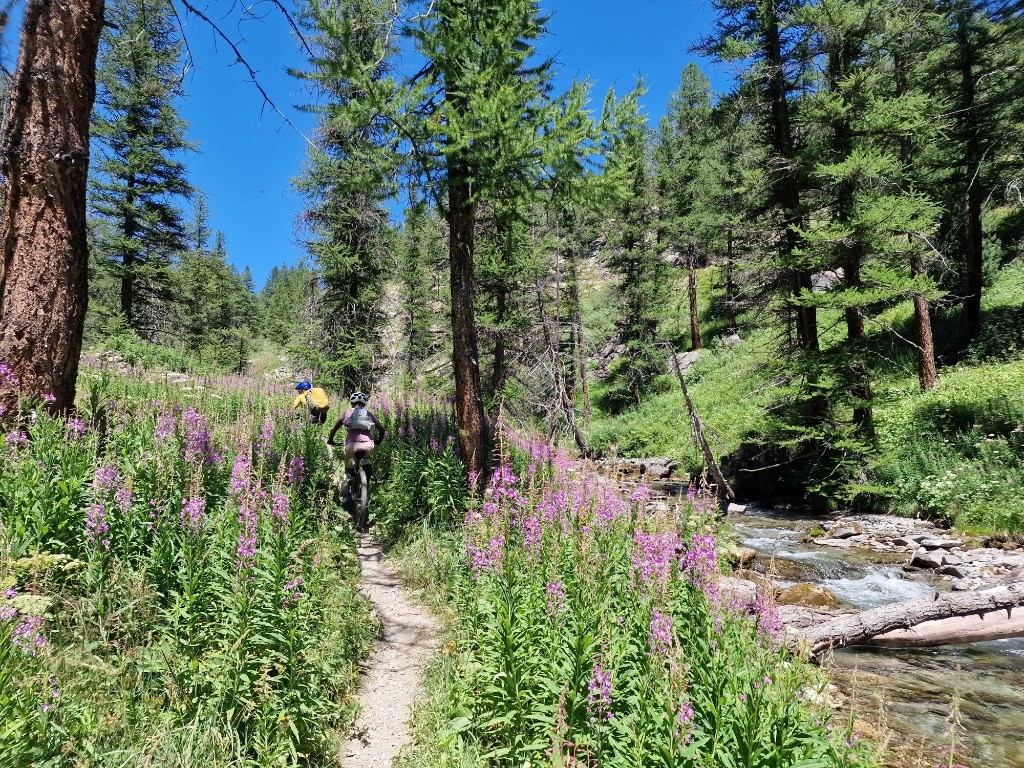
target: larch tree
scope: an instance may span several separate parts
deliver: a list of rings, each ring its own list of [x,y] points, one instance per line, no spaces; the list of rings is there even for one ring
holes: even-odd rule
[[[0,218],[0,362],[6,369],[0,380],[0,406],[9,409],[16,404],[19,392],[53,397],[53,407],[63,411],[73,406],[87,300],[87,246],[86,195],[89,159],[89,123],[95,97],[95,65],[104,16],[104,0],[28,0],[24,10],[19,57],[6,108],[5,128],[0,151],[0,170],[5,184]]]
[[[182,45],[168,0],[109,0],[106,12],[107,22],[99,50],[97,100],[92,129],[96,158],[93,165],[89,200],[92,215],[99,220],[92,242],[97,272],[110,276],[118,286],[114,303],[131,329],[151,340],[171,313],[172,261],[186,248],[186,229],[180,204],[191,192],[182,155],[194,148],[186,139],[187,124],[177,115],[176,102],[183,96]]]
[[[461,457],[471,477],[480,477],[486,467],[487,436],[480,368],[476,305],[475,256],[478,204],[528,195],[545,171],[545,155],[575,123],[574,116],[559,109],[560,99],[552,97],[552,62],[536,56],[537,44],[546,32],[546,20],[533,0],[434,0],[410,31],[426,64],[410,84],[405,136],[410,142],[420,170],[448,222],[453,360]]]
[[[297,187],[307,200],[302,220],[309,235],[305,246],[319,268],[321,288],[316,297],[315,324],[308,346],[307,361],[323,380],[342,391],[369,390],[377,375],[380,332],[384,319],[382,304],[385,276],[392,267],[393,234],[384,205],[395,193],[396,154],[388,139],[392,123],[369,92],[396,88],[391,73],[397,51],[389,8],[371,0],[344,0],[339,2],[309,1],[301,19],[310,32],[311,66],[308,72],[295,72],[310,88],[316,102],[305,108],[318,118],[316,135]]]

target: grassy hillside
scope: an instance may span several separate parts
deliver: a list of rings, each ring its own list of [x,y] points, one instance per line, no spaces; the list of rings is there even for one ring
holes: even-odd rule
[[[984,332],[964,351],[958,308],[938,309],[933,320],[940,367],[938,389],[922,394],[917,381],[915,348],[906,340],[914,338],[912,308],[908,301],[889,309],[870,330],[877,436],[873,459],[860,481],[879,507],[907,514],[922,512],[975,528],[1016,531],[1024,529],[1024,502],[1018,492],[1020,462],[1024,455],[1024,266],[1017,262],[999,272],[984,301]],[[710,427],[716,452],[727,459],[767,430],[776,388],[770,373],[780,342],[758,317],[741,317],[743,343],[729,350],[719,340],[725,330],[706,299],[717,278],[712,267],[702,274],[700,295],[706,300],[701,312],[707,351],[686,373],[698,411]],[[683,398],[673,377],[666,375],[652,383],[648,397],[618,415],[602,409],[602,394],[611,384],[608,379],[592,387],[597,408],[590,435],[595,449],[632,456],[664,455],[680,461],[691,471],[700,469],[700,454],[692,443]],[[824,348],[838,342],[844,331],[838,317],[822,311],[819,317]],[[674,307],[663,323],[669,337],[679,321]],[[785,469],[776,469],[776,480],[785,482]]]

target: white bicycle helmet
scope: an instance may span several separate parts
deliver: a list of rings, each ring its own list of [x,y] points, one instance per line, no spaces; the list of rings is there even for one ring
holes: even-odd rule
[[[350,396],[349,401],[351,405],[356,406],[365,406],[369,396],[362,392],[355,392]]]

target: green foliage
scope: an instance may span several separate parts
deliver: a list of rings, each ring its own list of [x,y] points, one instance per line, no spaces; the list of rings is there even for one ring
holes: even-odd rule
[[[65,420],[37,413],[7,439],[8,470],[0,479],[0,586],[0,717],[0,754],[18,757],[14,764],[114,766],[157,759],[161,764],[268,765],[328,762],[336,750],[337,731],[354,714],[346,698],[374,631],[365,599],[358,595],[351,529],[329,518],[331,469],[319,429],[283,420],[255,384],[238,379],[208,381],[209,389],[177,388],[97,375],[79,415]]]
[[[308,84],[318,103],[305,108],[318,117],[317,145],[311,148],[297,187],[308,203],[302,218],[310,236],[305,245],[319,269],[316,289],[309,294],[316,304],[306,338],[296,351],[324,381],[344,392],[370,388],[375,376],[384,316],[381,306],[385,278],[393,268],[394,237],[384,205],[395,194],[394,177],[399,158],[387,140],[392,129],[388,117],[367,94],[367,89],[391,91],[395,87],[390,73],[397,51],[390,9],[370,0],[346,0],[340,3],[312,0],[306,4],[303,17],[313,51],[308,72],[292,73]]]
[[[131,328],[149,337],[170,330],[166,321],[172,300],[170,266],[174,256],[185,247],[185,228],[178,202],[192,193],[180,155],[193,148],[185,139],[186,125],[177,114],[175,103],[183,94],[180,57],[182,46],[171,7],[160,0],[117,0],[108,6],[97,71],[98,91],[91,133],[97,150],[89,196],[93,218],[92,249],[97,265],[92,282],[94,298],[110,310],[122,313]]]
[[[701,498],[665,515],[638,512],[644,503],[642,490],[632,505],[567,478],[568,459],[538,460],[546,448],[512,435],[512,465],[498,470],[485,496],[471,507],[461,536],[436,535],[429,530],[402,551],[407,573],[420,584],[431,576],[454,610],[448,644],[428,673],[429,700],[416,719],[422,743],[403,759],[402,765],[508,765],[563,766],[584,759],[610,765],[873,766],[872,749],[802,700],[822,684],[810,668],[795,662],[773,644],[770,610],[752,619],[726,609],[709,586],[717,571],[708,501]]]

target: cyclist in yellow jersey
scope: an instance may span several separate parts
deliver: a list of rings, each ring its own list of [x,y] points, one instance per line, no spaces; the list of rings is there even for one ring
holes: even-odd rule
[[[315,424],[322,424],[326,422],[328,412],[330,408],[330,398],[322,388],[315,387],[308,381],[300,381],[295,388],[299,393],[289,410],[289,414],[293,413],[299,408],[305,405],[309,411],[309,422]]]

